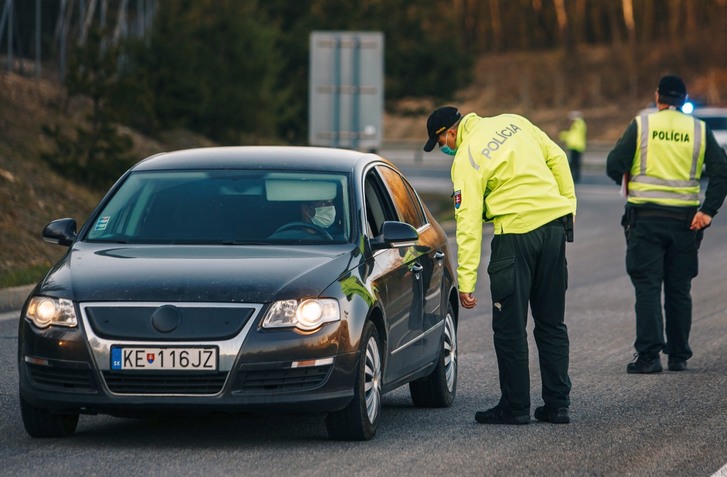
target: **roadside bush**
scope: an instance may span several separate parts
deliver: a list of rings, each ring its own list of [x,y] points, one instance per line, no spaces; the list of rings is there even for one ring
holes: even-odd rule
[[[118,87],[117,74],[119,55],[118,48],[105,45],[102,32],[93,28],[89,33],[87,45],[76,47],[69,63],[69,67],[64,83],[66,90],[66,99],[64,110],[67,114],[69,102],[75,97],[90,98],[90,106],[84,122],[75,125],[70,115],[66,115],[67,120],[61,123],[43,125],[42,129],[54,146],[52,150],[43,152],[41,157],[60,173],[76,181],[96,189],[105,189],[124,171],[133,163],[130,153],[133,143],[130,137],[119,132],[116,122],[116,116],[110,101]]]

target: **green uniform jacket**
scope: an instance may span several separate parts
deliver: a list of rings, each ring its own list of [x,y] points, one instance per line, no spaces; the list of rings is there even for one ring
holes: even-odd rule
[[[707,143],[703,146],[704,154],[703,160],[709,179],[708,185],[700,210],[713,218],[724,201],[727,191],[727,158],[723,149],[719,146],[710,129],[704,124],[704,138]],[[608,176],[614,180],[617,184],[621,184],[624,173],[631,173],[637,161],[636,153],[639,149],[640,133],[639,121],[635,118],[629,125],[624,133],[607,157],[606,171]],[[673,206],[655,197],[651,202],[655,207]],[[693,158],[691,153],[686,153],[684,160],[691,164]],[[665,110],[656,114],[678,114],[672,111]],[[657,157],[651,160],[667,160],[669,156]],[[641,200],[639,205],[646,203]]]
[[[529,232],[551,221],[576,211],[575,189],[565,152],[543,132],[523,117],[511,113],[489,118],[482,118],[471,112],[462,119],[458,128],[456,144],[457,150],[451,172],[454,189],[455,216],[457,224],[458,264],[458,277],[460,292],[471,292],[475,289],[481,250],[483,220],[494,222],[494,234],[520,234]]]
[[[572,123],[569,129],[565,131],[561,131],[559,134],[559,138],[565,143],[565,148],[573,150],[583,153],[586,149],[587,127],[585,121],[581,118],[576,118]]]

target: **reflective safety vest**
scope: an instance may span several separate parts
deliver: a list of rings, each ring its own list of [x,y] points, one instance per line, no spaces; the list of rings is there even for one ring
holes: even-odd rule
[[[665,206],[692,207],[699,207],[700,179],[703,167],[706,143],[706,129],[703,121],[671,109],[667,109],[655,113],[643,114],[636,118],[638,135],[636,150],[628,184],[628,202],[635,204],[656,204]]]
[[[566,149],[574,150],[582,153],[586,151],[587,133],[587,127],[585,121],[581,118],[576,118],[572,123],[569,129],[565,131],[561,131],[559,134],[559,138],[564,141]]]
[[[475,290],[482,248],[483,220],[492,221],[494,234],[524,234],[565,215],[575,213],[577,204],[574,185],[565,152],[541,130],[520,115],[508,114],[484,118],[470,112],[462,118],[457,129],[457,150],[451,169],[456,225],[456,237],[458,250],[457,271],[460,292],[471,292]]]

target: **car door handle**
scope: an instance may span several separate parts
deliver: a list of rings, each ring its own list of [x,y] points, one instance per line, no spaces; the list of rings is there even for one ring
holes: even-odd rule
[[[443,260],[445,256],[445,253],[440,251],[438,251],[434,254],[434,258],[437,260]]]

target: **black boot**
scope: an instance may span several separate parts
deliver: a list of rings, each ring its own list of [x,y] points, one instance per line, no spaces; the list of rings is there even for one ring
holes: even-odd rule
[[[504,410],[498,406],[492,408],[485,411],[480,411],[476,412],[475,417],[476,422],[483,424],[503,424],[522,425],[530,423],[530,418],[529,414],[518,415],[514,415],[509,411]]]
[[[642,353],[643,354],[635,354],[635,360],[627,365],[627,373],[632,374],[649,374],[661,372],[663,370],[660,359],[658,355]]]
[[[672,371],[685,371],[687,368],[686,360],[675,358],[669,357],[668,362],[668,369]]]
[[[560,424],[570,423],[569,410],[565,407],[558,408],[545,406],[540,406],[534,411],[534,416],[538,421]]]

